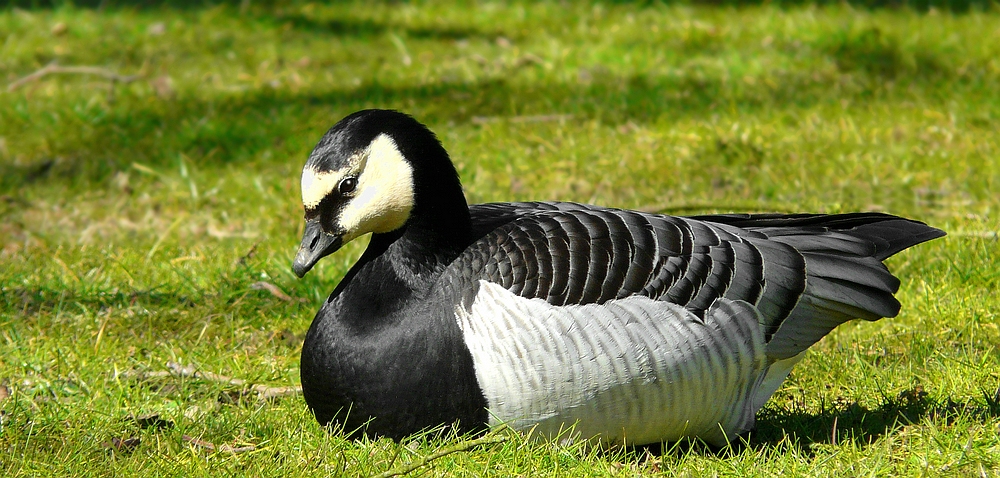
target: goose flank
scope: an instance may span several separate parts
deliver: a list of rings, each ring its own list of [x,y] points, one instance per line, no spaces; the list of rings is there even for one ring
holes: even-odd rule
[[[468,204],[450,157],[433,133],[410,116],[389,110],[363,110],[345,117],[324,135],[306,161],[301,182],[306,228],[292,268],[300,278],[320,260],[353,239],[371,233],[367,249],[320,308],[306,336],[301,355],[301,381],[306,402],[321,424],[335,423],[351,434],[399,438],[442,424],[468,433],[503,423],[550,438],[572,426],[577,437],[610,443],[643,444],[695,437],[720,446],[752,429],[755,415],[811,346],[844,321],[896,316],[901,306],[893,296],[900,284],[883,263],[887,257],[945,233],[922,223],[881,213],[821,214],[733,214],[677,217],[564,202]]]

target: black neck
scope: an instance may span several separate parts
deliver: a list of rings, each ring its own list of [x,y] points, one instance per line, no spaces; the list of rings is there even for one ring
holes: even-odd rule
[[[462,197],[462,209],[444,213],[419,214],[417,210],[402,229],[384,234],[374,234],[368,247],[373,254],[381,254],[380,260],[384,260],[393,266],[397,274],[414,288],[420,288],[428,280],[432,280],[466,248],[471,240],[471,223],[468,210]]]
[[[384,234],[373,234],[370,247],[388,255],[391,263],[421,275],[440,271],[458,256],[471,242],[472,229],[469,209],[457,173],[446,152],[435,142],[436,151],[431,152],[423,151],[419,158],[424,164],[418,168],[414,168],[414,207],[405,225],[399,230]]]
[[[402,307],[415,296],[423,296],[449,264],[461,254],[472,240],[471,221],[467,203],[456,180],[450,195],[440,190],[432,196],[435,200],[420,202],[420,197],[407,223],[400,229],[387,233],[373,234],[366,251],[337,287],[331,298],[338,296],[348,287],[357,288],[347,295],[353,303],[343,305],[356,312],[350,321],[367,327],[393,318],[392,312]]]

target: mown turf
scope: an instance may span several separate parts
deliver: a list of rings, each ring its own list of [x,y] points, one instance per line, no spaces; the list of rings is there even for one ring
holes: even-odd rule
[[[422,471],[437,475],[679,475],[994,476],[1000,473],[1000,331],[998,325],[1000,170],[1000,11],[990,4],[948,3],[935,8],[849,3],[702,4],[408,3],[300,3],[248,2],[17,3],[0,8],[0,467],[4,475],[366,475],[379,473],[464,441],[431,434],[402,442],[351,442],[321,429],[295,395],[264,403],[229,384],[189,377],[160,376],[170,361],[273,387],[298,384],[298,347],[315,310],[364,247],[354,243],[299,281],[289,267],[302,228],[297,174],[315,140],[340,117],[367,106],[407,110],[436,131],[455,159],[471,201],[559,199],[685,214],[721,211],[886,211],[927,221],[951,234],[888,261],[902,280],[900,317],[875,323],[848,323],[818,344],[762,412],[747,445],[719,452],[688,442],[657,449],[603,451],[528,442],[517,436],[439,458]],[[135,81],[112,82],[100,76],[66,72],[15,83],[52,62],[62,66],[96,66]],[[278,286],[290,300],[254,286],[261,281]],[[203,445],[254,447],[234,454]]]

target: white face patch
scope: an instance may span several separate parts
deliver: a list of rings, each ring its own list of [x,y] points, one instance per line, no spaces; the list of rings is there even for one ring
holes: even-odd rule
[[[342,239],[345,243],[367,233],[384,233],[397,229],[405,223],[414,204],[413,176],[411,167],[390,136],[381,134],[363,151],[352,158],[349,166],[337,171],[319,172],[307,166],[303,171],[301,180],[303,205],[308,209],[317,207],[324,198],[335,191],[342,180],[349,175],[357,175],[358,183],[354,192],[350,194],[337,222],[346,231]]]
[[[361,155],[361,161],[357,187],[352,199],[343,210],[339,219],[340,225],[347,231],[343,239],[345,243],[366,233],[386,233],[402,227],[407,220],[414,205],[413,169],[404,158],[391,137],[381,133]]]
[[[346,168],[343,170],[328,172],[319,172],[306,166],[303,171],[301,179],[302,202],[305,208],[310,209],[315,208],[322,200],[325,197],[337,187],[340,182],[348,173],[351,168]]]

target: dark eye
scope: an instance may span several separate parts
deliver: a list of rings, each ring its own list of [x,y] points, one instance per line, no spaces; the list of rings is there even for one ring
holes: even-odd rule
[[[340,194],[347,194],[352,192],[356,189],[358,180],[354,177],[347,177],[342,180],[338,186],[338,190]]]

